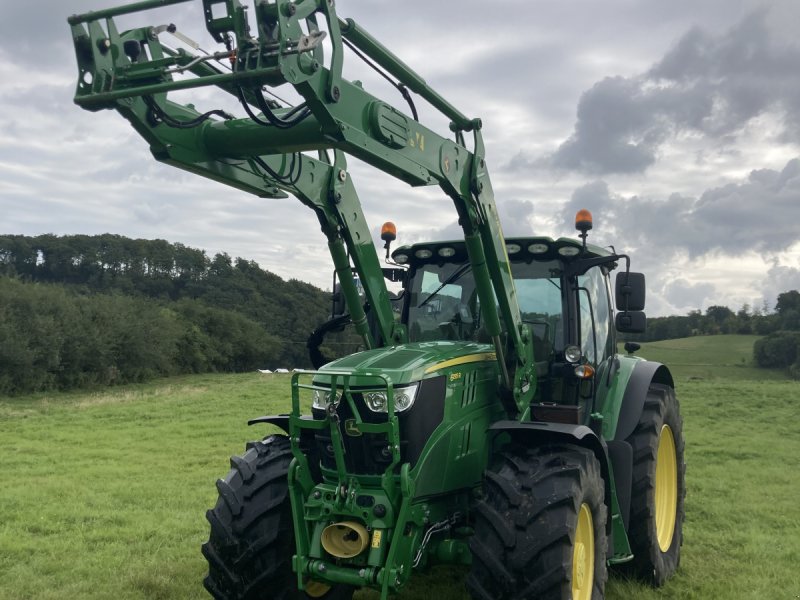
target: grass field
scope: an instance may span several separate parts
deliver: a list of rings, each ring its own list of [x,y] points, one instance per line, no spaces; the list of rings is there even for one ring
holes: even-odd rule
[[[208,536],[204,511],[216,501],[215,479],[227,472],[227,456],[242,452],[245,441],[265,434],[266,427],[248,428],[245,419],[287,408],[289,376],[249,374],[187,377],[91,393],[47,395],[0,400],[0,600],[49,599],[162,599],[207,598],[201,584],[206,567],[198,549]],[[800,383],[749,366],[753,337],[721,336],[649,344],[638,353],[672,365],[685,420],[688,472],[687,516],[682,566],[677,576],[659,591],[612,577],[607,588],[607,599],[709,599],[798,600],[800,594],[800,426],[797,421]],[[401,599],[466,599],[458,569],[434,569],[402,592]],[[361,592],[361,600],[378,596]]]

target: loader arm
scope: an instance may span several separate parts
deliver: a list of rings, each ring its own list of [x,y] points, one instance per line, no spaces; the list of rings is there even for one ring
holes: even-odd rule
[[[395,322],[374,245],[344,160],[347,153],[413,186],[437,185],[452,199],[462,226],[481,305],[483,323],[494,344],[505,391],[501,398],[510,417],[525,418],[536,384],[531,335],[521,316],[485,159],[480,120],[467,118],[428,86],[424,80],[353,21],[338,19],[333,0],[256,0],[250,16],[238,0],[202,0],[208,33],[225,48],[211,55],[175,51],[160,40],[175,27],[143,27],[120,33],[113,22],[116,16],[194,0],[151,0],[69,17],[80,73],[74,102],[88,110],[115,109],[148,141],[155,159],[265,198],[283,197],[286,191],[314,210],[326,237],[353,322],[368,347],[405,342],[405,329]],[[405,88],[418,94],[449,119],[454,139],[445,138],[341,76],[345,43],[373,61]],[[222,111],[203,112],[167,99],[170,92],[214,85],[238,98],[248,115],[238,119]],[[304,100],[298,107],[280,107],[265,100],[261,90],[289,83]],[[372,338],[350,269],[351,258],[379,327],[380,339]],[[327,34],[332,52],[326,61],[321,42]],[[465,133],[472,133],[472,150],[467,149]],[[231,68],[218,67],[214,61],[229,61]],[[249,23],[255,24],[256,35],[251,34]],[[317,151],[317,159],[304,153]]]

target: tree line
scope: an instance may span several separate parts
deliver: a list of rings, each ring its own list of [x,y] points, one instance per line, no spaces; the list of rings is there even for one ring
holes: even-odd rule
[[[220,253],[209,258],[204,251],[161,240],[134,239],[108,234],[98,236],[12,235],[0,236],[0,393],[9,394],[48,389],[67,389],[81,385],[141,381],[153,376],[206,371],[245,371],[257,368],[310,367],[305,344],[308,334],[329,316],[330,294],[302,281],[285,281],[250,261]],[[353,340],[346,338],[337,342],[346,347]]]
[[[623,339],[637,341],[655,341],[688,337],[697,335],[738,334],[755,334],[763,337],[754,343],[754,360],[758,366],[766,368],[787,368],[792,377],[800,380],[800,292],[792,290],[778,295],[774,312],[770,312],[767,306],[757,309],[751,309],[747,304],[736,312],[725,306],[710,306],[703,314],[700,310],[692,311],[687,315],[650,318],[647,323],[647,330],[644,334],[626,335]]]
[[[141,381],[155,376],[216,371],[245,371],[259,368],[310,367],[306,346],[309,333],[329,317],[330,294],[300,280],[285,281],[250,261],[220,253],[210,257],[203,251],[163,240],[146,240],[107,234],[96,236],[0,235],[0,395],[51,389],[65,389],[94,384],[110,384]],[[774,312],[745,306],[736,312],[721,305],[683,315],[648,319],[648,331],[625,339],[648,341],[717,334],[755,334],[763,336],[754,347],[755,363],[765,367],[785,367],[800,379],[800,292],[794,290],[780,294]],[[321,350],[328,359],[357,350],[358,343],[353,334],[346,332],[327,339]]]
[[[699,310],[690,311],[687,315],[647,318],[647,331],[642,334],[630,334],[625,338],[634,341],[655,341],[688,337],[699,335],[739,334],[767,335],[782,330],[793,330],[800,329],[800,306],[795,306],[794,299],[796,295],[800,296],[796,290],[779,294],[774,313],[767,306],[755,309],[746,304],[736,312],[725,306],[710,306],[704,313]]]

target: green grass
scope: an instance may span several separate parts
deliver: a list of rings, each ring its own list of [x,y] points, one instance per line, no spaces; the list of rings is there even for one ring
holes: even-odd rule
[[[209,533],[203,513],[217,500],[213,481],[228,470],[227,456],[242,452],[244,442],[266,433],[266,426],[246,426],[246,418],[286,410],[289,376],[251,374],[184,377],[105,391],[0,399],[0,599],[139,599],[208,598],[200,583],[207,567],[198,549]],[[687,517],[681,570],[660,591],[612,577],[607,588],[607,599],[760,599],[794,600],[800,596],[800,501],[800,429],[796,415],[800,384],[740,362],[750,356],[745,336],[725,336],[649,344],[637,354],[672,363],[685,421],[688,471]],[[416,579],[399,597],[405,599],[466,600],[462,584],[463,570],[440,567]],[[357,597],[371,600],[378,595],[363,591]]]
[[[677,384],[684,381],[713,380],[725,379],[736,380],[786,380],[786,374],[784,369],[762,369],[755,366],[753,359],[753,344],[760,337],[753,335],[720,335],[716,336],[702,336],[646,343],[634,354],[669,365]]]

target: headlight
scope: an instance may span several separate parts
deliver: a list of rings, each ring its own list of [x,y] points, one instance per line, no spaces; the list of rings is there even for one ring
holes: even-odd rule
[[[330,391],[320,390],[314,389],[312,395],[312,404],[313,408],[325,410],[333,397],[333,404],[338,405],[341,399],[341,392],[337,390],[334,394]]]
[[[402,412],[409,409],[413,405],[419,384],[415,384],[408,386],[394,389],[395,412]],[[387,392],[383,391],[376,391],[374,392],[368,392],[364,394],[364,400],[367,408],[373,412],[380,413],[387,413]]]
[[[577,346],[567,346],[564,351],[565,358],[567,362],[571,363],[576,364],[580,361],[582,356],[581,349]]]

